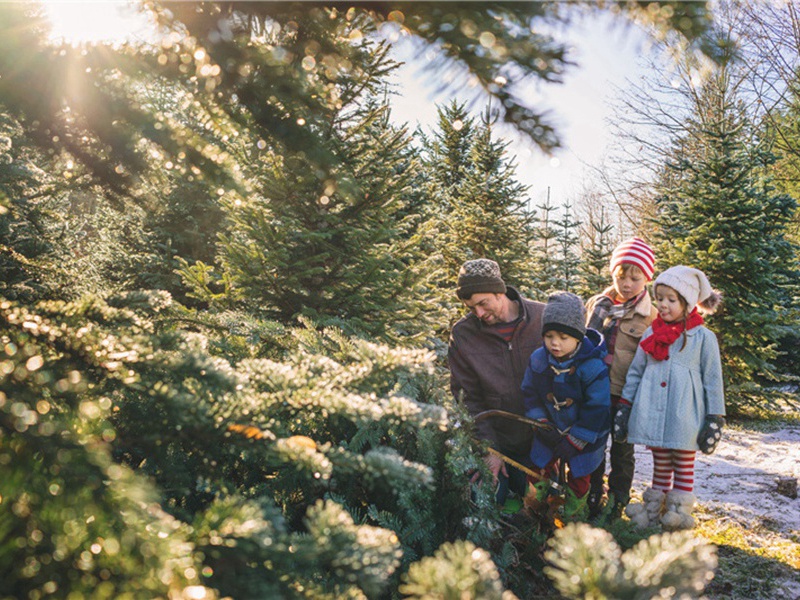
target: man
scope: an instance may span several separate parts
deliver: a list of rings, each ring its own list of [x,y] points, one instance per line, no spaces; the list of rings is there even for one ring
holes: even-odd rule
[[[504,283],[497,262],[482,258],[465,262],[458,273],[456,294],[471,312],[455,323],[451,333],[448,355],[452,391],[456,399],[464,402],[469,413],[473,416],[490,409],[500,409],[524,416],[521,385],[531,352],[542,345],[541,330],[544,304],[524,299],[517,290]],[[476,422],[477,436],[503,455],[529,466],[532,435],[532,427],[508,418],[494,417]],[[526,477],[524,473],[505,463],[490,452],[485,460],[498,487],[497,503],[504,503],[510,489],[522,497],[526,492]]]

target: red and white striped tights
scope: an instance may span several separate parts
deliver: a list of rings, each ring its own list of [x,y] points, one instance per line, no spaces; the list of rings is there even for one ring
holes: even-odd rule
[[[694,480],[695,451],[649,447],[653,454],[653,460],[654,466],[652,484],[652,488],[657,490],[668,491],[672,489],[689,492],[693,492]]]

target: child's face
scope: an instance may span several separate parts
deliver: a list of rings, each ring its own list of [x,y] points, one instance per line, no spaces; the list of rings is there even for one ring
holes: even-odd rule
[[[686,303],[676,290],[668,286],[662,284],[657,286],[655,291],[656,305],[659,315],[665,322],[669,323],[681,319],[685,316]]]
[[[647,282],[647,280],[642,271],[634,265],[622,265],[617,268],[613,274],[613,286],[618,299],[624,302],[636,297],[642,292]]]
[[[552,356],[558,359],[568,356],[578,347],[579,340],[565,333],[553,330],[549,330],[543,336],[545,346]]]

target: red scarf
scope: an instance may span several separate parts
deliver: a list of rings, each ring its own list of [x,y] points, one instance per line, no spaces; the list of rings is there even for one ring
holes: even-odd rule
[[[669,346],[685,331],[701,325],[705,322],[695,308],[684,321],[667,323],[659,316],[652,322],[652,335],[648,337],[640,343],[642,349],[656,360],[660,361],[669,358]]]

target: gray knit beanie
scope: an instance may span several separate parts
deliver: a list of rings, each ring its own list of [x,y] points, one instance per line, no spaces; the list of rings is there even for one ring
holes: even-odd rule
[[[544,310],[542,320],[542,335],[549,331],[555,330],[571,336],[582,341],[586,332],[585,319],[585,309],[583,301],[573,293],[567,292],[557,292],[550,295]]]
[[[482,258],[466,261],[460,268],[457,281],[457,296],[463,300],[468,300],[474,293],[498,293],[505,294],[506,286],[501,276],[499,265],[493,260]]]

